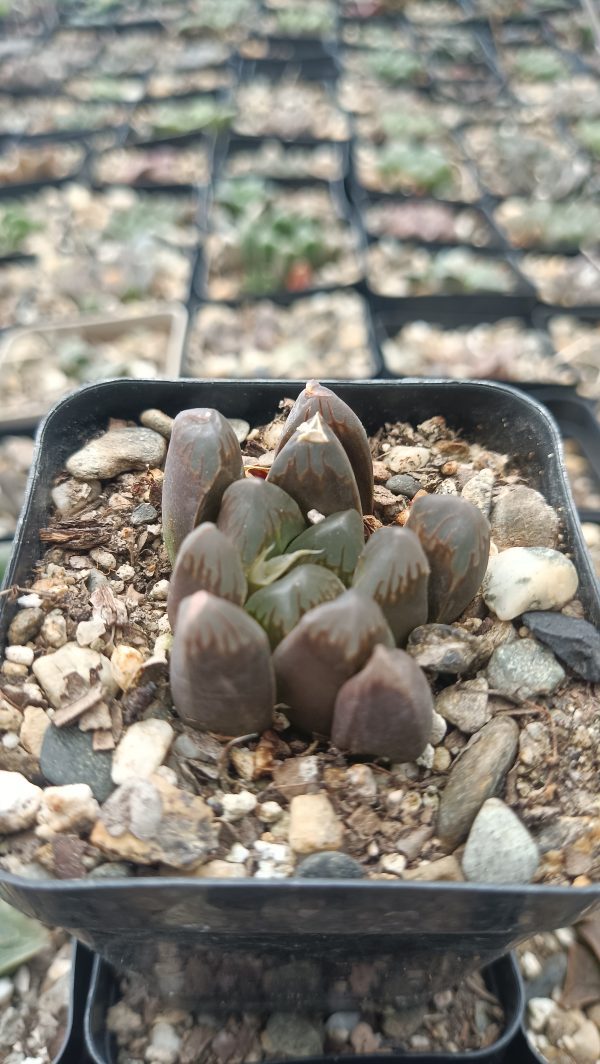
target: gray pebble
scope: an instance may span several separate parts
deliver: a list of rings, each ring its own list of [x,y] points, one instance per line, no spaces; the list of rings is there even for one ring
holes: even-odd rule
[[[39,632],[45,617],[44,609],[33,607],[21,609],[17,612],[10,625],[8,631],[8,645],[24,645],[35,637]]]
[[[51,492],[52,501],[63,517],[74,515],[82,511],[101,494],[101,481],[95,480],[88,482],[70,478],[59,483]]]
[[[393,476],[387,481],[385,485],[387,489],[397,496],[403,496],[409,499],[413,498],[417,491],[421,490],[421,485],[417,479],[407,474],[398,474]]]
[[[157,518],[158,513],[154,506],[148,503],[140,503],[132,512],[130,520],[132,526],[137,527],[147,523],[153,522]]]
[[[278,1057],[304,1058],[314,1056],[321,1056],[323,1049],[323,1036],[321,1031],[312,1021],[301,1016],[290,1013],[273,1013],[267,1022],[262,1038],[264,1047],[271,1056]]]
[[[90,593],[92,593],[99,588],[108,585],[108,579],[104,573],[97,569],[92,569],[90,572],[86,582],[86,585]]]
[[[557,513],[546,501],[540,493],[523,485],[514,485],[505,489],[498,498],[492,510],[490,518],[492,538],[500,550],[518,546],[555,548],[558,542],[559,520]]]
[[[471,734],[479,730],[491,719],[492,713],[489,703],[487,681],[482,676],[472,680],[450,686],[441,691],[435,702],[436,711],[446,720],[457,727],[466,734]]]
[[[463,871],[468,881],[504,884],[530,883],[539,865],[538,847],[528,831],[513,811],[503,802],[496,798],[491,798],[484,803],[473,824],[467,840],[462,861]]]
[[[131,865],[126,862],[107,862],[97,866],[88,873],[88,878],[95,879],[129,878],[135,874],[135,866]]]
[[[300,861],[296,869],[296,875],[303,878],[355,879],[364,877],[364,870],[357,860],[343,853],[332,851],[325,851],[312,854]]]
[[[246,439],[250,430],[250,425],[245,419],[229,418],[229,423],[233,429],[237,439],[240,444],[244,442]]]
[[[328,1017],[325,1026],[326,1033],[329,1041],[335,1046],[342,1046],[347,1043],[353,1030],[360,1021],[360,1013],[356,1012],[336,1012]]]
[[[165,438],[169,439],[171,435],[173,422],[173,418],[158,409],[148,409],[140,414],[140,421],[142,425],[157,432]]]
[[[60,728],[50,725],[45,733],[40,756],[40,770],[50,784],[57,785],[80,783],[88,783],[96,799],[101,803],[105,801],[115,788],[111,776],[112,756],[109,751],[93,751],[91,732],[81,732],[77,726]]]
[[[477,637],[459,628],[441,624],[429,624],[416,627],[410,635],[406,649],[422,669],[458,675],[469,672],[480,655],[481,649]]]
[[[465,839],[477,814],[484,802],[497,792],[516,757],[519,739],[519,728],[511,717],[500,716],[493,719],[474,735],[465,749],[453,764],[440,801],[437,828],[437,833],[445,844],[454,848]]]
[[[533,998],[543,998],[550,997],[554,989],[563,985],[567,967],[567,952],[560,951],[550,956],[543,965],[541,973],[534,979],[530,981],[525,980],[525,994],[527,1002]]]
[[[490,514],[492,499],[492,494],[494,483],[494,473],[488,469],[483,469],[478,472],[465,483],[461,493],[462,497],[473,503],[483,514],[486,518]]]
[[[538,695],[551,693],[565,678],[565,672],[557,661],[552,652],[532,639],[524,639],[505,644],[494,651],[487,667],[487,677],[490,687],[504,696],[524,701]]]
[[[149,466],[161,466],[166,455],[167,445],[164,437],[148,428],[127,427],[114,429],[89,442],[67,460],[66,467],[70,474],[78,479],[89,480],[95,478],[102,480],[111,478],[125,471],[142,470]]]
[[[588,682],[600,682],[600,634],[596,628],[587,621],[552,611],[540,611],[523,613],[522,620],[539,641],[547,646],[577,675]]]

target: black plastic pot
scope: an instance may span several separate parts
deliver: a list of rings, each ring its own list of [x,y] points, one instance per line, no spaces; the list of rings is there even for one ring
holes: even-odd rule
[[[391,1063],[398,1061],[425,1064],[443,1064],[453,1062],[457,1064],[498,1064],[502,1061],[513,1064],[512,1045],[519,1033],[524,1000],[522,982],[514,956],[508,955],[491,964],[483,973],[487,988],[497,996],[504,1010],[505,1022],[504,1030],[495,1043],[485,1049],[460,1053],[417,1053],[405,1052],[374,1056],[354,1055],[344,1058],[360,1064],[381,1064],[382,1059]],[[117,1064],[117,1051],[115,1039],[106,1028],[107,1010],[120,999],[117,976],[108,964],[97,956],[94,963],[85,1016],[85,1043],[87,1051],[94,1064]],[[308,1058],[307,1064],[329,1064],[340,1059],[335,1053],[322,1056]],[[196,1002],[195,1007],[200,1011],[202,1002]]]
[[[438,988],[458,983],[466,972],[484,966],[533,933],[568,925],[600,903],[600,887],[499,886],[465,883],[426,883],[356,880],[213,880],[180,877],[50,881],[30,880],[0,871],[0,895],[15,906],[53,926],[63,926],[119,968],[139,970],[151,984],[175,995],[203,995],[234,1010],[238,1001],[248,1008],[276,999],[310,1008],[310,994],[321,1008],[321,973],[344,975],[355,958],[379,960],[380,993],[409,1003],[427,998]],[[439,414],[468,437],[514,457],[523,475],[562,513],[566,549],[572,554],[580,576],[579,594],[588,619],[600,624],[600,595],[567,483],[558,431],[546,410],[532,399],[505,386],[468,382],[410,380],[334,383],[337,393],[353,407],[370,433],[387,421],[406,420],[414,424]],[[299,394],[301,382],[259,381],[126,381],[87,386],[60,402],[42,423],[28,496],[20,520],[8,581],[23,586],[40,554],[38,533],[49,517],[51,483],[69,455],[114,418],[138,418],[143,409],[158,407],[172,415],[189,406],[215,406],[226,416],[244,418],[254,425],[268,421],[282,398]],[[317,967],[315,978],[289,988],[282,976],[285,964],[302,959]],[[0,642],[16,607],[5,596],[0,602]],[[278,977],[263,986],[262,973],[276,967]]]
[[[72,949],[72,964],[70,986],[70,1000],[66,1034],[61,1049],[52,1064],[86,1064],[87,1058],[84,1042],[84,1020],[86,1004],[89,991],[93,960],[93,954],[82,944],[74,941]]]

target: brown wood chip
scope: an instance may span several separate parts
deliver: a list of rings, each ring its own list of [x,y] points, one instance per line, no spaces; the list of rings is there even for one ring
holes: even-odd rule
[[[110,730],[96,730],[93,735],[93,750],[97,751],[110,750],[114,749],[116,745]]]
[[[52,721],[56,727],[62,727],[71,723],[102,700],[103,692],[101,685],[97,685],[71,703],[61,707],[56,713]]]

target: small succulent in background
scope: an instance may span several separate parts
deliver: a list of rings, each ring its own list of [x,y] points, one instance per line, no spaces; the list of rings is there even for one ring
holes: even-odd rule
[[[422,754],[431,736],[433,721],[433,697],[424,673],[409,655],[401,649],[392,650],[382,645],[377,645],[366,666],[340,688],[335,703],[332,730],[332,742],[341,750],[356,754],[384,757],[400,762],[413,761]]]
[[[227,487],[243,475],[243,462],[239,442],[227,420],[217,410],[201,408],[183,411],[174,419],[171,438],[166,460],[162,500],[164,540],[172,563],[185,536],[202,521],[213,521],[218,515],[222,497]]]
[[[380,606],[398,645],[404,645],[410,633],[414,628],[426,623],[428,615],[428,588],[430,567],[417,535],[407,528],[389,527],[376,530],[362,551],[354,574],[353,585],[356,589],[371,596]]]
[[[429,601],[429,622],[447,624],[456,620],[474,597],[482,582],[488,563],[490,543],[490,526],[483,514],[469,501],[458,496],[442,495],[428,495],[417,499],[412,506],[406,527],[417,534],[430,566],[428,595]]]
[[[433,707],[428,682],[415,661],[401,649],[412,631],[428,622],[450,623],[459,616],[478,591],[488,560],[490,532],[487,521],[471,503],[455,496],[429,495],[415,500],[406,526],[381,527],[366,543],[362,515],[373,512],[373,464],[366,430],[345,402],[316,381],[311,381],[296,400],[284,425],[267,479],[243,473],[242,452],[229,422],[217,410],[186,410],[174,420],[163,485],[164,540],[174,563],[167,607],[174,634],[170,665],[172,699],[181,718],[191,726],[229,737],[261,732],[270,726],[276,697],[295,729],[332,737],[337,747],[350,753],[408,761],[420,756],[430,737]]]

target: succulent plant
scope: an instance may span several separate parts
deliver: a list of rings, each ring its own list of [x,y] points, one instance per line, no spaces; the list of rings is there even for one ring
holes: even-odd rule
[[[214,520],[218,515],[222,497],[227,487],[243,475],[243,464],[240,446],[233,430],[226,419],[218,411],[207,408],[182,411],[174,420],[165,466],[162,499],[164,541],[172,563],[185,536],[201,522]]]
[[[408,528],[384,527],[374,533],[362,551],[354,574],[353,585],[356,589],[371,596],[380,606],[398,645],[404,645],[410,633],[415,627],[426,623],[428,614],[428,586],[430,567],[417,535]]]
[[[205,591],[198,591],[183,600],[179,607],[177,628],[171,652],[170,671],[171,690],[175,706],[182,720],[191,726],[228,736],[237,736],[263,731],[270,725],[275,698],[274,672],[268,638],[261,626],[240,607]]]
[[[355,476],[349,458],[340,441],[321,416],[317,413],[307,421],[302,422],[285,445],[276,455],[268,475],[267,483],[279,485],[296,501],[305,515],[315,509],[326,516],[344,509],[354,508],[361,513],[361,503]]]
[[[191,531],[180,546],[170,582],[167,603],[168,616],[171,627],[174,632],[178,607],[182,600],[200,590],[204,590],[240,606],[244,604],[247,593],[247,582],[238,552],[232,542],[212,522],[205,522]]]
[[[429,602],[429,623],[449,624],[457,619],[478,591],[487,567],[490,543],[490,528],[487,519],[470,501],[457,496],[432,494],[419,498],[413,503],[406,527],[417,534],[430,566],[428,598]]]
[[[347,404],[332,391],[315,380],[310,380],[299,395],[288,415],[276,452],[276,456],[291,438],[295,430],[303,423],[318,413],[341,442],[347,454],[355,476],[360,495],[363,513],[371,514],[373,505],[373,466],[367,434],[360,420]]]
[[[346,590],[338,577],[327,569],[313,564],[305,564],[295,569],[268,586],[258,590],[251,595],[246,604],[246,611],[257,620],[265,630],[273,650],[289,632],[290,633],[304,614],[321,603],[333,600]]]
[[[350,585],[360,555],[364,545],[364,533],[363,522],[355,508],[332,514],[308,528],[292,541],[287,549],[292,552],[305,549],[318,552],[309,560],[312,564],[324,566],[336,574],[344,584]]]
[[[351,588],[331,602],[320,605],[305,614],[291,633],[284,638],[275,651],[273,656],[277,685],[278,698],[289,707],[288,716],[295,725],[307,731],[325,735],[330,733],[335,701],[339,688],[366,663],[375,645],[382,643],[390,648],[394,647],[394,640],[380,608],[374,600]]]
[[[170,664],[171,692],[176,710],[186,724],[228,737],[259,733],[269,727],[277,696],[294,728],[332,738],[341,751],[405,761],[418,757],[431,737],[432,699],[427,680],[412,657],[395,648],[427,622],[447,623],[456,619],[477,592],[485,571],[489,550],[489,523],[471,503],[455,496],[429,495],[415,500],[406,527],[390,526],[376,530],[365,547],[362,511],[373,509],[372,459],[365,430],[350,408],[328,389],[311,380],[290,411],[267,480],[244,474],[241,450],[230,423],[214,409],[185,410],[174,421],[163,483],[163,517],[167,549],[175,560],[166,609],[174,632]]]
[[[258,477],[248,477],[230,485],[223,495],[217,521],[217,527],[236,547],[246,571],[271,546],[277,554],[283,552],[291,541],[306,529],[306,523],[296,502],[276,484]]]
[[[332,742],[340,749],[353,754],[370,755],[401,762],[413,761],[422,754],[431,736],[433,721],[433,697],[425,675],[408,653],[398,649],[392,650],[383,645],[377,645],[364,668],[342,685],[336,697],[332,728]]]

